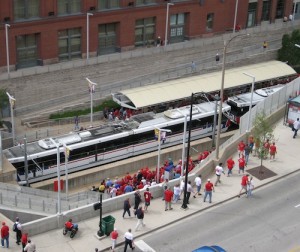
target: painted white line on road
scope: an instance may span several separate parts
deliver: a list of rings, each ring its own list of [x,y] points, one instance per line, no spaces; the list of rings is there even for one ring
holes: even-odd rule
[[[295,206],[295,208],[300,207],[300,204],[299,204]]]
[[[147,244],[142,240],[137,240],[139,241],[135,241],[134,244],[134,245],[140,249],[141,251],[146,252],[155,252],[155,250],[153,249]]]

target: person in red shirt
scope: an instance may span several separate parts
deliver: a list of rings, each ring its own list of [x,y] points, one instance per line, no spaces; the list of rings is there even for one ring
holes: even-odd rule
[[[23,250],[24,250],[25,246],[27,245],[28,239],[28,233],[23,233],[21,237],[21,242]]]
[[[227,161],[227,165],[228,171],[227,175],[229,178],[230,174],[232,174],[232,170],[235,164],[234,160],[233,160],[231,156]]]
[[[247,188],[249,181],[248,179],[249,175],[250,174],[247,174],[243,176],[241,182],[241,189],[238,196],[239,198],[243,190],[245,190],[246,195],[247,193]]]
[[[173,191],[171,191],[169,187],[164,191],[165,207],[165,211],[170,210],[174,209],[171,207],[173,196]]]
[[[65,227],[69,230],[71,230],[73,227],[72,219],[70,219],[65,223]]]
[[[203,202],[205,202],[207,197],[208,195],[209,197],[209,203],[213,202],[212,201],[212,191],[214,191],[214,186],[210,181],[210,179],[208,179],[206,184],[205,185],[205,193]]]
[[[203,160],[211,153],[207,150],[205,150],[202,154],[202,158]]]
[[[3,223],[2,221],[1,234],[1,244],[3,248],[4,246],[4,241],[6,241],[6,247],[9,248],[9,228],[4,221]]]
[[[242,155],[244,155],[245,144],[242,139],[241,141],[238,145],[238,153],[239,157]]]
[[[241,171],[244,175],[245,164],[246,165],[245,159],[243,155],[238,159],[239,167],[239,175]]]
[[[113,252],[116,250],[114,250],[115,248],[118,236],[118,233],[116,228],[113,229],[115,230],[111,232],[112,247],[111,248]]]
[[[152,196],[150,192],[149,191],[149,187],[147,187],[145,192],[144,193],[144,199],[145,203],[144,210],[146,213],[147,211],[148,206],[150,206],[150,202],[152,198]]]
[[[275,154],[277,153],[277,149],[275,143],[276,142],[273,142],[269,149],[270,151],[270,159],[273,160],[271,159],[275,160]]]

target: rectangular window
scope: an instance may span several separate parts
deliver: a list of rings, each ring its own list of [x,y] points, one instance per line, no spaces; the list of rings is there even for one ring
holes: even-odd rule
[[[110,23],[108,24],[103,24],[99,25],[98,38],[99,47],[98,48],[98,54],[101,55],[105,54],[112,53],[116,52],[117,48],[116,46],[117,40],[117,23]]]
[[[31,19],[39,17],[39,14],[40,4],[39,0],[14,0],[14,19],[17,20],[27,19]]]
[[[214,14],[215,13],[209,13],[208,15],[207,13],[207,17],[206,28],[208,30],[212,30],[213,28]]]
[[[170,20],[170,31],[169,42],[171,43],[175,43],[184,41],[184,35],[185,17],[185,13],[179,13],[177,14],[171,15]]]
[[[149,45],[154,43],[155,27],[155,18],[153,17],[149,18],[136,20],[135,33],[135,44],[136,46],[140,46]]]
[[[17,64],[18,68],[29,67],[38,65],[37,64],[38,55],[37,44],[37,34],[31,34],[29,35],[24,35],[18,36],[16,37],[17,57]]]
[[[59,55],[59,59],[62,60],[70,60],[76,58],[81,58],[81,29],[79,28],[76,28],[72,29],[62,30],[58,32],[58,39]]]
[[[114,9],[119,8],[120,8],[120,0],[98,0],[98,10]]]
[[[136,5],[136,6],[141,5],[145,5],[157,3],[156,2],[155,0],[137,0],[135,1]]]
[[[81,11],[81,0],[57,0],[58,15],[74,14],[82,12]]]
[[[264,21],[268,21],[270,18],[270,10],[271,4],[269,0],[265,0],[267,1],[263,1],[262,16],[261,20]]]

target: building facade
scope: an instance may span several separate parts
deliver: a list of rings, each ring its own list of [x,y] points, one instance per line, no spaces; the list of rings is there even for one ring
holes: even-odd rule
[[[89,52],[88,57],[94,57],[100,55],[119,52],[145,46],[155,46],[159,43],[176,43],[200,37],[211,36],[233,30],[234,23],[241,29],[258,25],[262,22],[274,22],[295,13],[294,17],[298,17],[300,2],[295,4],[290,0],[174,0],[170,1],[164,0],[0,0],[0,70],[5,71],[8,61],[11,69],[16,69],[33,66],[51,64],[80,58],[87,58],[87,51]]]

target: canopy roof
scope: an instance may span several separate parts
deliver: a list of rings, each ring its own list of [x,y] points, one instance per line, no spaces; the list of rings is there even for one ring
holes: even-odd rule
[[[183,78],[174,79],[157,84],[150,85],[132,89],[125,90],[112,94],[114,100],[122,106],[138,109],[164,103],[183,99],[189,97],[192,93],[201,92],[211,92],[220,90],[221,84],[222,71],[220,71],[211,73]],[[295,70],[285,63],[278,61],[270,61],[226,70],[225,74],[224,89],[227,89],[252,83],[252,78],[243,74],[244,72],[255,77],[255,82],[259,82],[277,78],[296,74]],[[131,102],[134,106],[130,106]]]

